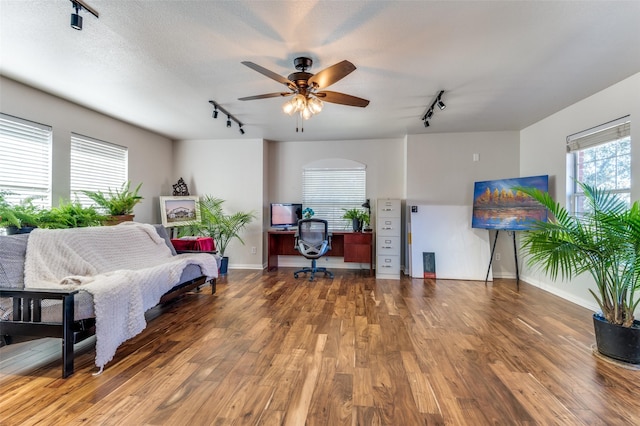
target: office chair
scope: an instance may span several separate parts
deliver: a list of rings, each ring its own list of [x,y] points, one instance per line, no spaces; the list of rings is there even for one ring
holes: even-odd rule
[[[331,235],[328,231],[328,224],[326,220],[313,218],[303,219],[298,221],[298,230],[295,236],[295,248],[305,257],[312,260],[311,267],[306,267],[293,273],[296,279],[300,273],[310,273],[309,281],[313,281],[316,272],[324,272],[325,276],[334,277],[333,273],[329,271],[324,267],[316,267],[316,261],[331,249]]]

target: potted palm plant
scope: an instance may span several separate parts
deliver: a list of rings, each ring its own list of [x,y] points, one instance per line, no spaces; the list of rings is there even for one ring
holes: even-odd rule
[[[138,194],[142,184],[141,182],[135,189],[131,190],[129,181],[123,183],[119,189],[111,190],[111,188],[105,193],[101,191],[91,191],[85,190],[81,192],[96,203],[98,207],[108,215],[105,224],[112,225],[126,221],[130,221],[134,219],[133,208],[144,198]]]
[[[553,200],[549,194],[533,188],[518,188],[547,208],[553,217],[547,222],[537,222],[534,229],[525,233],[522,240],[529,264],[538,266],[553,279],[560,277],[569,280],[582,273],[590,273],[597,288],[589,290],[602,312],[593,315],[597,349],[603,355],[629,363],[640,364],[640,322],[634,319],[634,312],[638,306],[637,294],[640,288],[640,203],[636,202],[630,207],[615,194],[581,183],[586,205],[585,212],[575,217]]]
[[[223,208],[224,200],[208,195],[204,195],[199,199],[200,217],[200,221],[195,221],[186,226],[180,228],[178,232],[179,236],[195,235],[208,236],[213,238],[218,252],[222,258],[220,273],[223,275],[227,273],[228,261],[228,256],[226,256],[226,250],[228,245],[233,239],[237,239],[240,243],[245,244],[239,233],[256,218],[255,212],[236,212],[232,214],[225,213]]]

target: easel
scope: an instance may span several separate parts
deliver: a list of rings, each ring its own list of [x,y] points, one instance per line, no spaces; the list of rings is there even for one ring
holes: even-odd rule
[[[519,291],[519,272],[517,251],[516,242],[516,235],[515,231],[506,231],[508,232],[512,232],[515,263],[516,273],[516,281],[517,291]],[[488,279],[489,274],[494,256],[495,249],[499,233],[500,230],[496,230],[494,241],[492,246],[490,260],[485,280],[485,286],[487,285]]]

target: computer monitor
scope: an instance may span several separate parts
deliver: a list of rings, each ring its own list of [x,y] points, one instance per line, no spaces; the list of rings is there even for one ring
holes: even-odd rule
[[[272,228],[274,228],[286,230],[297,225],[302,216],[302,203],[272,203],[270,211],[270,223]]]

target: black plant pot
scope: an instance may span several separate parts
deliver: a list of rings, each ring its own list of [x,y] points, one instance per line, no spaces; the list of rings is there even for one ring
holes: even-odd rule
[[[218,273],[219,271],[219,275],[226,275],[228,270],[228,267],[229,257],[225,256],[223,258],[222,256],[220,267]]]
[[[362,230],[362,223],[359,219],[355,218],[353,219],[352,220],[352,227],[354,232],[358,232]]]
[[[597,348],[600,353],[611,358],[625,362],[635,364],[640,364],[640,321],[634,321],[633,327],[625,327],[607,322],[600,314],[594,314],[593,317]]]
[[[29,233],[34,229],[37,227],[29,226],[24,226],[20,228],[19,228],[15,226],[10,226],[6,228],[7,235],[24,234]]]

